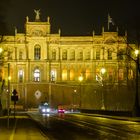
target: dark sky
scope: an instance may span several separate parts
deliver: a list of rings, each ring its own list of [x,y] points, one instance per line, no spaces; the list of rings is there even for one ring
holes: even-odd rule
[[[51,27],[52,33],[58,32],[59,27],[61,29],[62,35],[92,35],[92,31],[95,30],[96,33],[100,33],[103,26],[107,27],[107,16],[109,12],[111,14],[110,15],[115,23],[116,27],[117,25],[121,31],[125,30],[126,29],[130,31],[131,32],[137,30],[139,30],[140,26],[140,4],[139,0],[0,0],[0,32],[3,34],[13,34],[14,32],[14,27],[16,26],[18,30],[18,32],[24,32],[24,28],[25,18],[27,16],[29,16],[29,20],[34,21],[35,16],[34,9],[40,9],[41,11],[41,20],[44,21],[47,19],[47,16],[50,16]]]

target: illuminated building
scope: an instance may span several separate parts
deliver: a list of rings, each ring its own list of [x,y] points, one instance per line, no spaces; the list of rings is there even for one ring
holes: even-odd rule
[[[25,29],[25,33],[18,33],[18,29],[15,29],[15,36],[3,36],[2,41],[0,45],[4,50],[4,58],[5,62],[10,62],[11,90],[16,88],[19,94],[21,101],[18,102],[23,103],[22,99],[24,99],[24,104],[28,103],[32,105],[36,102],[38,103],[37,99],[44,100],[44,98],[48,98],[46,94],[48,94],[48,83],[52,82],[62,84],[76,84],[80,75],[84,76],[84,83],[92,83],[96,85],[98,83],[97,78],[98,74],[100,77],[100,71],[102,67],[106,67],[106,72],[104,76],[106,83],[116,85],[119,83],[126,84],[128,79],[134,79],[134,64],[126,63],[126,55],[116,55],[126,51],[127,47],[127,43],[126,42],[127,38],[126,34],[123,36],[119,36],[117,31],[115,32],[105,32],[103,28],[101,35],[96,35],[94,31],[91,36],[61,36],[61,30],[59,29],[57,33],[51,33],[51,27],[50,18],[48,17],[46,22],[42,22],[39,17],[33,21],[26,17]],[[7,75],[6,67],[4,67],[3,78]],[[126,65],[131,65],[130,69],[126,69]],[[132,48],[136,45],[131,44]]]

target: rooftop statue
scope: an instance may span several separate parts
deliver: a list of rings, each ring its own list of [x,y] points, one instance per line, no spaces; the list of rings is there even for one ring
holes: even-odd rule
[[[35,20],[38,21],[40,20],[40,9],[38,10],[34,10],[34,11],[36,15]]]

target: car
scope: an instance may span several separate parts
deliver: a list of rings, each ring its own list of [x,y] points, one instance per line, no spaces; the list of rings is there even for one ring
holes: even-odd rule
[[[41,114],[50,113],[50,107],[48,103],[46,102],[39,104],[39,111]]]
[[[58,109],[58,113],[65,113],[65,109],[64,109],[60,108],[62,109]]]

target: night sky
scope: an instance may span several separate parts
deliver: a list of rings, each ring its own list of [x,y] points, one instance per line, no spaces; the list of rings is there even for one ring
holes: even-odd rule
[[[108,13],[109,13],[115,24],[115,26],[119,26],[119,30],[123,31],[127,29],[130,32],[134,32],[140,30],[140,4],[139,0],[0,0],[0,34],[8,34],[6,35],[14,34],[14,27],[16,26],[18,30],[18,32],[24,32],[24,29],[25,17],[28,16],[30,21],[34,21],[35,17],[34,9],[40,9],[41,14],[40,16],[42,21],[46,21],[47,17],[50,16],[51,27],[52,33],[57,33],[60,27],[62,35],[92,35],[94,29],[97,34],[101,33],[102,27],[103,26],[107,27],[107,17]]]

